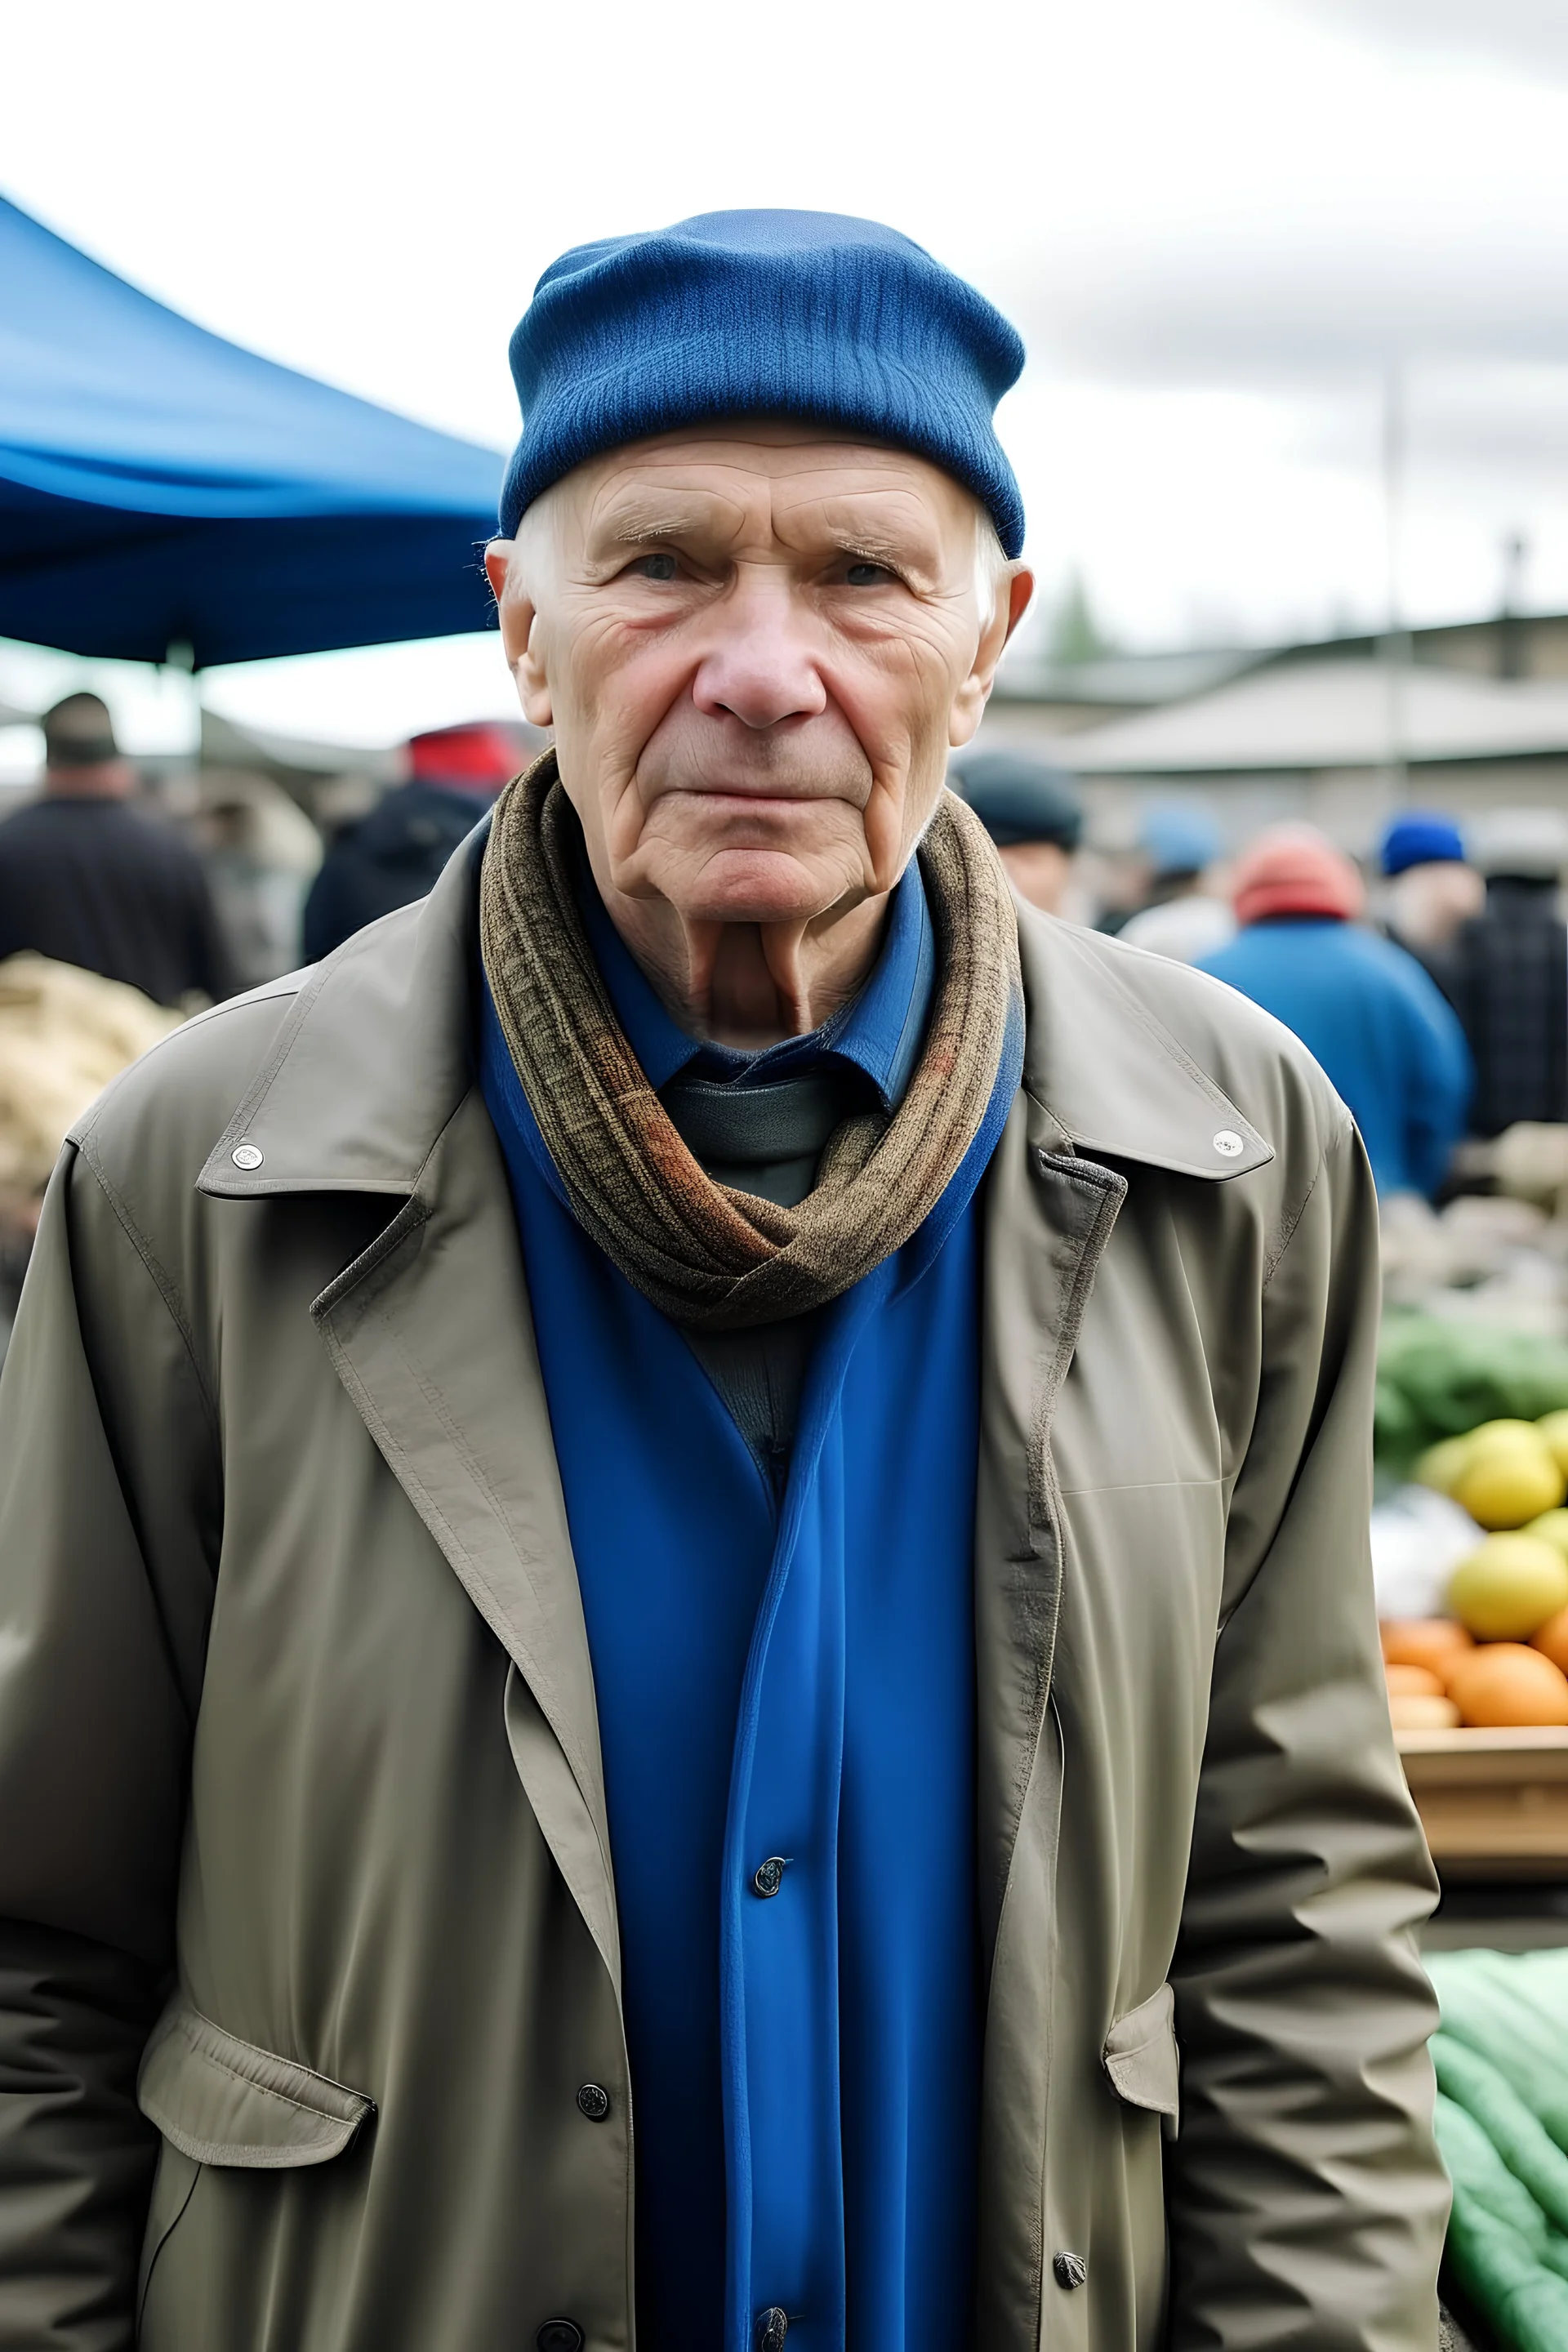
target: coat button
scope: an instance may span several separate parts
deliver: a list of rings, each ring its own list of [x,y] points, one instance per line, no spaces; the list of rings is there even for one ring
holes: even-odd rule
[[[1215,1151],[1225,1158],[1235,1158],[1242,1155],[1246,1148],[1244,1139],[1234,1130],[1221,1129],[1215,1134],[1212,1139]]]
[[[260,1149],[250,1143],[242,1143],[234,1149],[231,1154],[232,1163],[244,1171],[252,1171],[263,1164],[264,1155]]]
[[[1083,2258],[1075,2252],[1062,2250],[1054,2255],[1052,2265],[1054,2276],[1058,2285],[1065,2290],[1074,2290],[1085,2285],[1088,2276],[1088,2267]]]
[[[581,2352],[585,2340],[583,2331],[572,2318],[555,2317],[545,2320],[538,2329],[535,2339],[537,2352]]]
[[[611,2102],[607,2093],[599,2084],[589,2082],[580,2086],[575,2095],[576,2105],[584,2117],[594,2123],[603,2122],[608,2115]]]
[[[787,2315],[782,2308],[773,2305],[759,2315],[756,2336],[757,2352],[783,2352],[788,2327]]]
[[[761,1897],[766,1899],[776,1895],[780,1888],[787,1858],[774,1855],[765,1859],[753,1873],[752,1883],[754,1892]]]

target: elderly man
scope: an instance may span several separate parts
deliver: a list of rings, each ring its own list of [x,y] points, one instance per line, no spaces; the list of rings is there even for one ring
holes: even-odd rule
[[[4,2331],[16,2344],[174,2352],[721,2352],[1151,2351],[1164,2344],[1431,2352],[1446,2187],[1428,2137],[1430,2002],[1410,1938],[1433,1894],[1384,1702],[1366,1561],[1374,1201],[1350,1121],[1308,1058],[1228,992],[1017,907],[980,824],[942,788],[1029,593],[1017,491],[990,422],[1022,352],[998,314],[906,239],[861,221],[721,214],[572,252],[547,272],[512,346],[525,422],[489,564],[526,717],[555,738],[426,900],[163,1045],[79,1125],[58,1175],[5,1386],[0,1888],[5,1974]]]

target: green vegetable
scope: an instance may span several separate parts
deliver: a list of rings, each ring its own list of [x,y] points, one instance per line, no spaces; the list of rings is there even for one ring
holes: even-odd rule
[[[1451,1323],[1434,1318],[1396,1311],[1385,1318],[1380,1347],[1374,1433],[1379,1465],[1403,1473],[1428,1445],[1496,1418],[1534,1419],[1568,1405],[1568,1344],[1542,1335],[1499,1327]]]

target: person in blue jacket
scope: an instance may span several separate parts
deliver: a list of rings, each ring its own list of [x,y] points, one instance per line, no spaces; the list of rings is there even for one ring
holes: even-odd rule
[[[1204,960],[1201,966],[1281,1020],[1318,1059],[1356,1120],[1381,1193],[1437,1191],[1465,1126],[1473,1084],[1471,1060],[1459,1021],[1415,957],[1359,924],[1365,895],[1355,866],[1326,840],[1305,826],[1275,828],[1260,837],[1237,865],[1232,896],[1239,929],[1232,942]]]

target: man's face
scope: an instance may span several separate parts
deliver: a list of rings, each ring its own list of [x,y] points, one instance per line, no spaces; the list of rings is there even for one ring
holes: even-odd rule
[[[580,816],[599,887],[667,901],[687,922],[809,922],[891,888],[918,840],[942,786],[947,751],[974,733],[1003,644],[1028,602],[1029,576],[1003,562],[974,500],[946,475],[911,454],[749,423],[665,436],[617,450],[579,467],[531,508],[512,551],[499,542],[488,559],[526,716],[554,730],[562,780]]]

